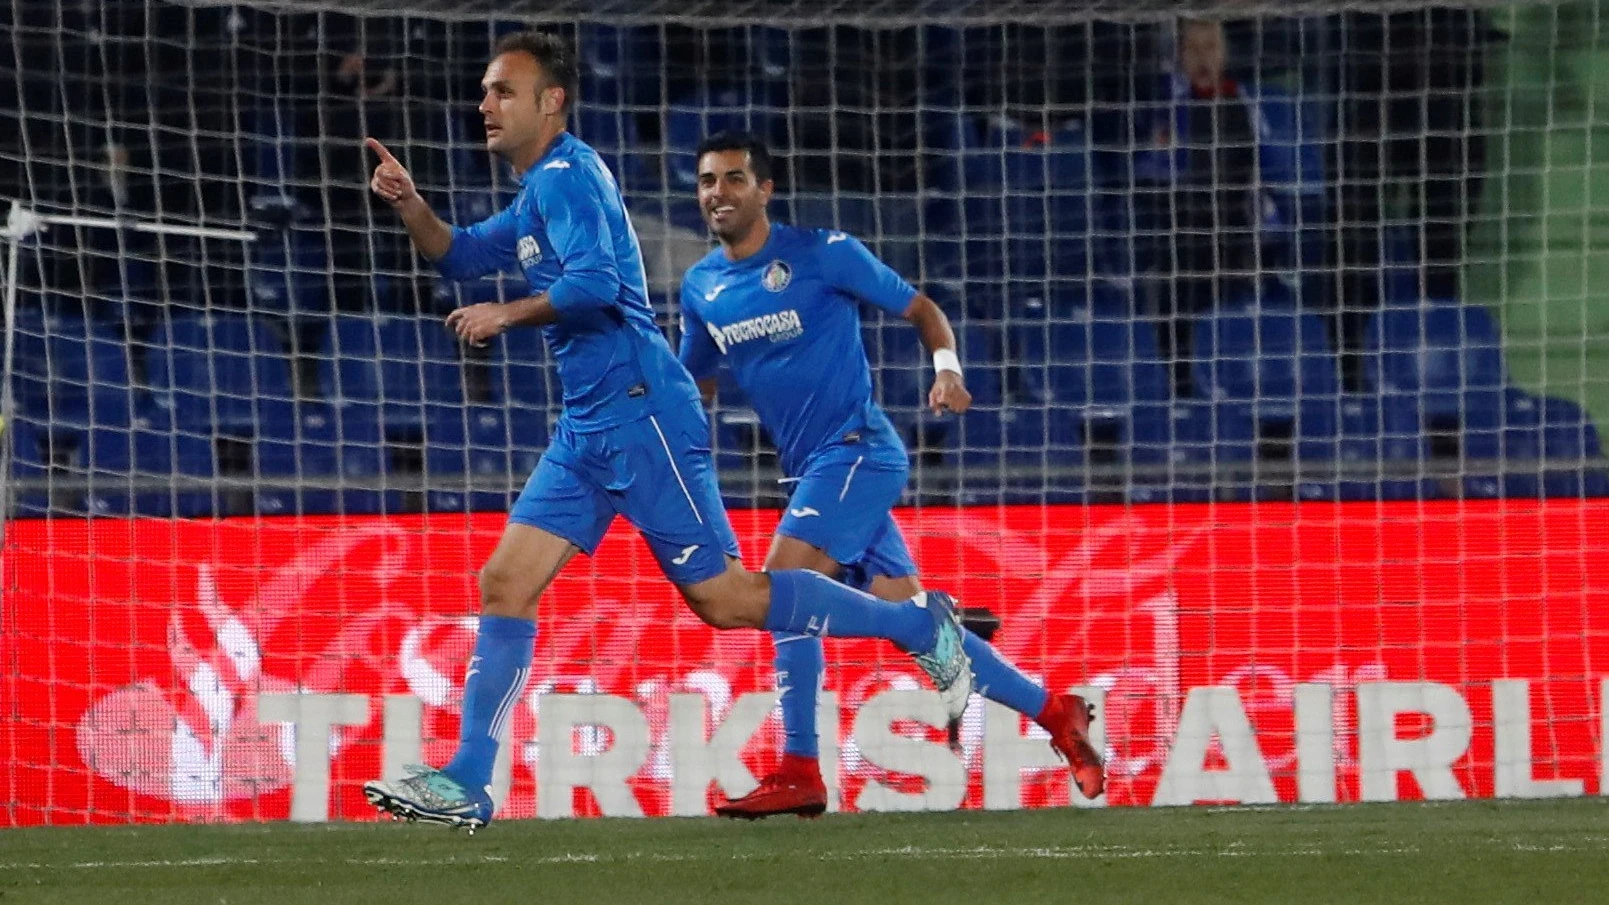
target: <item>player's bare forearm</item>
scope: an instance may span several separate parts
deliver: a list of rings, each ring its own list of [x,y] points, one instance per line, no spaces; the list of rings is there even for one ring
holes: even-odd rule
[[[395,207],[401,218],[416,249],[430,261],[438,261],[447,254],[452,244],[453,236],[451,228],[441,220],[421,197],[415,195]]]
[[[480,303],[456,309],[448,314],[445,325],[463,340],[475,346],[481,346],[510,327],[521,326],[541,326],[554,323],[559,315],[545,292],[535,296],[523,298],[505,303],[492,302]]]
[[[698,387],[702,398],[703,404],[707,407],[713,404],[717,393],[717,378],[704,378],[697,381]]]
[[[908,307],[903,316],[918,329],[923,345],[929,353],[944,353],[934,356],[935,378],[927,399],[929,408],[937,415],[944,412],[963,413],[970,407],[971,398],[959,369],[954,332],[945,313],[931,298],[919,293]]]
[[[504,308],[507,320],[507,326],[543,326],[556,323],[560,316],[546,291],[535,296],[526,297],[505,303]]]
[[[946,315],[936,302],[924,294],[918,293],[913,299],[903,315],[905,319],[918,329],[923,346],[930,353],[942,349],[956,349],[956,342],[953,330]]]

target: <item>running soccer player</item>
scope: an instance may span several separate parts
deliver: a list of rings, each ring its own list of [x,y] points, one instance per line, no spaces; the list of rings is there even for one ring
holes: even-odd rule
[[[766,208],[773,191],[769,150],[752,134],[723,133],[707,138],[698,150],[698,203],[720,245],[685,274],[681,292],[683,327],[680,356],[708,400],[714,396],[718,366],[724,361],[778,447],[783,473],[795,486],[764,565],[767,570],[809,569],[865,588],[884,600],[907,600],[922,590],[915,565],[890,511],[906,485],[910,463],[902,440],[872,396],[872,384],[861,337],[858,304],[865,301],[912,323],[933,358],[936,376],[927,402],[934,411],[964,412],[970,406],[950,324],[942,309],[870,253],[860,241],[840,231],[804,229],[770,222]],[[754,819],[784,812],[812,816],[826,809],[826,790],[817,761],[816,700],[825,662],[820,638],[794,632],[773,632],[785,741],[781,764],[750,794],[715,808],[719,815]],[[980,693],[1036,720],[1051,735],[1051,745],[1068,761],[1083,795],[1095,798],[1105,787],[1101,758],[1088,742],[1090,709],[1079,695],[1051,695],[970,631],[963,641]]]
[[[952,720],[960,717],[973,684],[953,600],[937,591],[891,604],[808,571],[749,572],[739,563],[736,539],[721,504],[710,448],[708,424],[695,384],[655,324],[647,297],[641,252],[615,181],[594,150],[565,131],[566,116],[576,97],[577,72],[570,49],[550,34],[518,33],[501,39],[484,75],[482,103],[488,147],[520,173],[521,189],[510,207],[469,228],[449,227],[422,201],[406,168],[374,138],[366,143],[380,157],[370,188],[398,212],[415,246],[447,279],[473,279],[518,263],[533,295],[512,302],[475,304],[451,311],[446,323],[463,341],[482,345],[510,327],[541,326],[564,388],[564,408],[548,448],[513,506],[503,535],[480,574],[481,611],[477,639],[466,673],[460,744],[453,759],[442,768],[413,767],[404,778],[365,783],[367,800],[395,816],[475,829],[491,820],[490,773],[510,716],[530,675],[538,597],[577,550],[592,553],[617,514],[638,527],[663,571],[699,617],[716,628],[750,628],[833,636],[886,638],[913,655],[941,692]]]

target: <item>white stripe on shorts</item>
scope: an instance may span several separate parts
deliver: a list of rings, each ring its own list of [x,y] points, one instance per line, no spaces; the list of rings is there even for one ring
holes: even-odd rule
[[[841,503],[844,500],[848,492],[856,470],[863,460],[865,456],[857,457],[856,462],[852,465],[838,499]]]
[[[666,438],[657,420],[657,416],[650,416],[650,420],[660,438],[668,460],[675,476],[699,524],[703,525],[704,521],[696,503],[692,497],[688,488],[680,472]]]

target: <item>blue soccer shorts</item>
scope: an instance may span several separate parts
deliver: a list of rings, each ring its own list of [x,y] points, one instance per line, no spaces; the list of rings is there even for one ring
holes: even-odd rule
[[[874,576],[904,577],[918,572],[890,511],[904,492],[910,467],[905,449],[896,445],[865,442],[832,446],[811,457],[790,498],[776,533],[803,541],[823,551],[835,561],[846,567],[844,582],[863,588]]]
[[[723,506],[709,442],[709,426],[701,408],[691,405],[600,431],[577,433],[561,419],[548,447],[511,510],[509,521],[538,528],[567,540],[591,556],[617,514],[638,527],[667,578],[677,585],[692,585],[724,573],[728,556],[739,556],[738,543]]]

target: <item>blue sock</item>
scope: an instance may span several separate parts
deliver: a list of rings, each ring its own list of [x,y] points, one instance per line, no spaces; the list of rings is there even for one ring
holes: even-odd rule
[[[888,602],[841,584],[818,573],[806,570],[770,571],[771,593],[765,628],[774,632],[783,631],[822,637],[875,637],[889,640],[907,651],[925,651],[935,643],[936,625],[929,612],[910,601]]]
[[[532,620],[483,614],[479,620],[477,639],[466,675],[459,749],[442,771],[467,789],[477,792],[490,784],[497,752],[511,722],[513,711],[530,675],[536,627]]]
[[[774,664],[777,686],[779,690],[784,732],[784,753],[816,759],[819,752],[815,710],[825,664],[822,640],[813,636],[773,631],[775,649]]]
[[[1032,719],[1038,717],[1048,700],[1048,691],[1020,671],[987,642],[968,630],[964,633],[963,648],[971,660],[977,692],[985,698],[1001,703]]]

